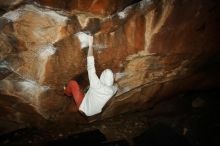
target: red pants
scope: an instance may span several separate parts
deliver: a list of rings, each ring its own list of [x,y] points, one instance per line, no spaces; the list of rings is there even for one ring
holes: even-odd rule
[[[64,91],[67,96],[73,96],[73,97],[78,109],[79,109],[79,107],[84,97],[84,93],[82,92],[78,83],[74,80],[70,80],[67,85],[66,90]]]

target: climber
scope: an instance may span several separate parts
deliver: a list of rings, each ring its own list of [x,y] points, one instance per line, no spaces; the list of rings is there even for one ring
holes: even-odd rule
[[[97,75],[94,62],[93,49],[92,44],[93,46],[93,36],[89,36],[89,47],[87,57],[87,68],[89,81],[90,85],[88,90],[84,96],[84,94],[80,88],[79,84],[75,80],[71,80],[67,83],[67,87],[63,89],[65,93],[68,96],[73,96],[75,102],[78,110],[87,116],[92,116],[97,114],[101,112],[103,107],[107,102],[117,91],[117,85],[113,85],[114,81],[114,79],[113,72],[109,69],[104,70],[101,75],[99,79]]]

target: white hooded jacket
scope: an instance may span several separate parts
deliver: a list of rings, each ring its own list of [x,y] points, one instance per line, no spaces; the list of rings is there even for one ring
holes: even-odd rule
[[[85,95],[85,96],[79,108],[80,111],[84,112],[87,116],[91,116],[99,113],[103,110],[102,109],[109,99],[115,94],[117,90],[117,86],[115,86],[113,85],[114,79],[112,71],[109,69],[104,70],[101,75],[100,80],[98,77],[96,73],[94,61],[94,57],[93,56],[89,56],[88,58],[87,56],[87,66],[88,74],[90,85],[89,89]]]

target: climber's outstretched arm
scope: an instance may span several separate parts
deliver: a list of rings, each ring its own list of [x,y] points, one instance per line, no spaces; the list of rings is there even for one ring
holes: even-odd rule
[[[90,85],[90,87],[97,88],[101,87],[100,86],[100,81],[96,73],[95,64],[93,53],[93,47],[92,49],[93,41],[93,36],[89,36],[89,47],[87,57],[87,68],[88,74]]]
[[[93,56],[93,46],[92,48],[93,42],[93,36],[89,36],[89,47],[87,56],[90,57],[88,56]]]

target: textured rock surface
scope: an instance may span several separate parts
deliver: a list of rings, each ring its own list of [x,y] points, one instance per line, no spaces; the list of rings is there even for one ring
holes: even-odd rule
[[[1,108],[0,109],[0,134],[3,134],[8,132],[13,131],[16,129],[19,129],[32,126],[33,125],[35,125],[39,127],[46,124],[46,122],[44,118],[36,112],[36,110],[31,106],[19,100],[14,97],[6,96],[2,96],[1,94],[0,99],[1,97],[0,104]]]
[[[97,15],[104,16],[112,14],[117,11],[119,11],[123,9],[127,6],[131,4],[139,2],[141,0],[119,0],[121,1],[115,0],[89,0],[85,1],[81,0],[58,0],[54,1],[50,0],[34,0],[37,2],[43,5],[50,6],[48,7],[60,8],[66,10],[70,12],[79,11],[83,11],[90,12]]]
[[[176,93],[182,92],[192,89],[211,87],[217,87],[218,79],[217,80],[218,73],[216,69],[219,65],[219,22],[219,3],[214,1],[202,1],[196,0],[192,1],[188,0],[184,1],[171,0],[151,1],[147,0],[137,1],[120,1],[108,0],[104,1],[100,0],[96,1],[59,1],[39,0],[42,5],[29,3],[21,6],[2,15],[0,22],[1,26],[0,63],[0,71],[1,75],[0,88],[0,93],[16,97],[17,100],[24,101],[34,107],[35,110],[47,119],[57,120],[59,122],[83,122],[83,117],[75,111],[72,100],[63,95],[63,86],[67,81],[80,75],[83,77],[82,86],[85,87],[88,83],[86,71],[86,51],[81,49],[82,43],[76,34],[81,31],[89,31],[93,33],[95,37],[94,44],[97,72],[99,75],[104,68],[111,68],[115,74],[119,88],[117,95],[106,105],[102,114],[102,118],[107,118],[125,112],[149,108],[152,104]],[[51,7],[60,8],[55,10]],[[51,6],[49,8],[41,5]]]

